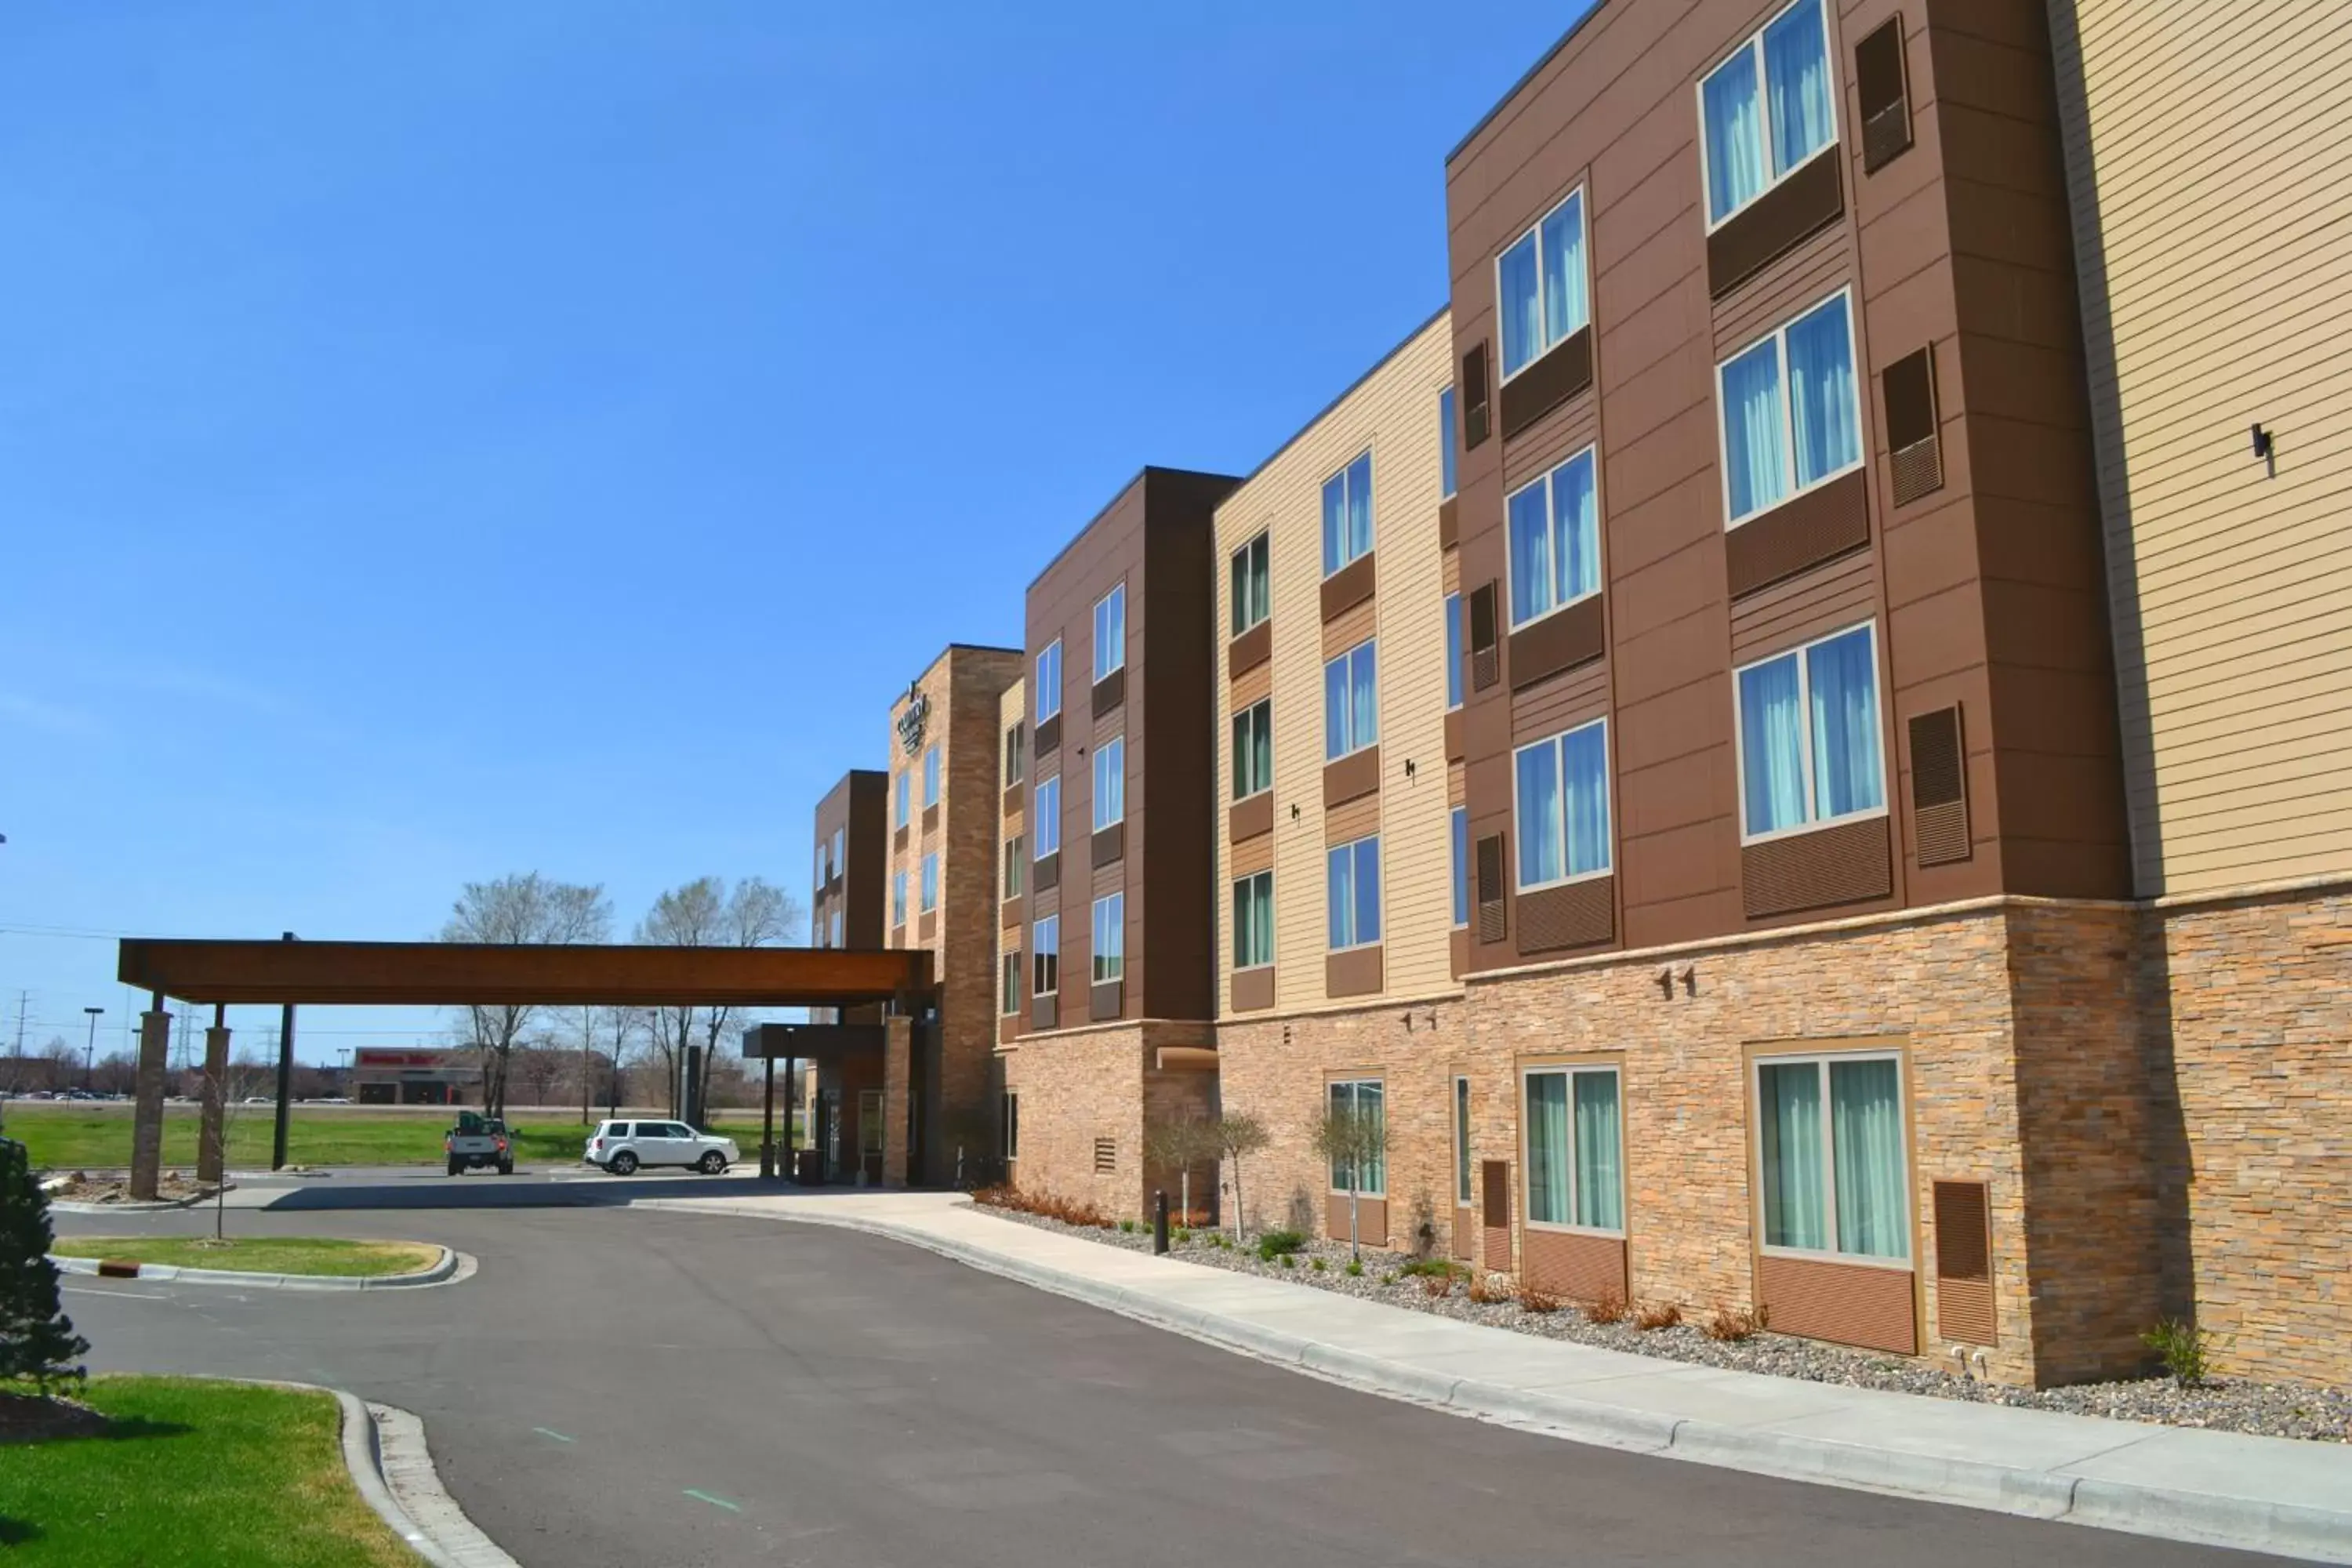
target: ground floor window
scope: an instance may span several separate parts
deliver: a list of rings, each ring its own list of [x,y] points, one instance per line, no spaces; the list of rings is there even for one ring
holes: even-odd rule
[[[1456,1077],[1454,1080],[1454,1121],[1456,1202],[1458,1206],[1468,1207],[1473,1204],[1471,1148],[1470,1143],[1470,1086],[1467,1077]]]
[[[1756,1062],[1756,1110],[1764,1245],[1769,1247],[1894,1260],[1908,1259],[1909,1200],[1900,1058],[1891,1054],[1854,1054],[1801,1058],[1764,1058]]]
[[[1351,1111],[1384,1130],[1385,1123],[1384,1086],[1381,1079],[1331,1081],[1327,1087],[1328,1109],[1336,1113]],[[1330,1167],[1331,1191],[1343,1194],[1352,1189],[1362,1195],[1381,1196],[1385,1194],[1385,1139],[1381,1140],[1381,1151],[1356,1163],[1336,1158]],[[1360,1164],[1352,1183],[1349,1178],[1351,1163]]]
[[[1572,1226],[1622,1232],[1624,1227],[1620,1075],[1616,1068],[1533,1068],[1524,1074],[1527,1138],[1525,1212],[1529,1224]]]
[[[1018,1143],[1019,1129],[1018,1098],[1017,1091],[1008,1090],[1003,1095],[1003,1115],[1002,1134],[1004,1158],[1009,1161],[1019,1158]]]

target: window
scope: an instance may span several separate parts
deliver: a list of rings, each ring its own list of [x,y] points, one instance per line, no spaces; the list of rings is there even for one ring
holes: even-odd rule
[[[1703,174],[1709,229],[1720,225],[1836,139],[1835,89],[1832,77],[1821,0],[1796,0],[1704,79],[1699,87]]]
[[[909,824],[911,797],[908,770],[902,768],[895,771],[893,776],[893,828],[906,828]]]
[[[1327,577],[1373,549],[1371,455],[1368,451],[1326,481],[1322,489],[1322,570]]]
[[[1006,731],[1003,745],[1003,779],[1007,787],[1024,778],[1027,747],[1025,727],[1016,723]]]
[[[1501,321],[1503,375],[1505,381],[1589,322],[1583,195],[1580,189],[1564,200],[1501,255],[1497,262],[1497,300]]]
[[[1093,770],[1091,810],[1093,830],[1099,832],[1122,821],[1124,814],[1124,758],[1123,737],[1115,737],[1097,745],[1092,760]]]
[[[1457,1076],[1454,1080],[1454,1172],[1457,1206],[1467,1208],[1473,1205],[1472,1158],[1470,1140],[1470,1086],[1467,1077]]]
[[[1234,967],[1238,970],[1260,967],[1274,963],[1272,871],[1267,870],[1237,879],[1233,884],[1234,910]]]
[[[1033,994],[1040,996],[1055,994],[1058,990],[1058,916],[1048,916],[1035,921],[1033,928]]]
[[[1332,1113],[1359,1115],[1384,1130],[1384,1085],[1380,1079],[1330,1082],[1327,1087],[1328,1103]],[[1330,1168],[1331,1187],[1335,1193],[1357,1192],[1360,1194],[1379,1196],[1385,1194],[1385,1155],[1384,1151],[1369,1155],[1359,1163],[1342,1159],[1333,1159]]]
[[[844,945],[843,936],[844,931],[844,912],[837,908],[830,914],[830,946],[837,949]]]
[[[1005,952],[1002,957],[1000,981],[1000,1011],[1003,1016],[1017,1015],[1021,1006],[1020,985],[1022,959],[1019,952]]]
[[[1328,947],[1334,951],[1378,944],[1381,939],[1380,837],[1376,835],[1349,844],[1334,847],[1327,852],[1327,885],[1328,917]]]
[[[926,749],[922,759],[923,779],[923,804],[927,808],[939,805],[940,786],[940,757],[939,746],[935,743]]]
[[[908,875],[903,868],[894,871],[892,880],[892,923],[894,927],[903,927],[907,922]]]
[[[1624,1229],[1619,1073],[1614,1068],[1530,1069],[1525,1073],[1527,1220],[1531,1225],[1570,1226],[1619,1232]]]
[[[1062,643],[1057,639],[1039,654],[1036,663],[1036,689],[1034,702],[1034,719],[1041,723],[1059,714],[1062,708]]]
[[[1326,762],[1332,761],[1378,742],[1378,729],[1375,639],[1369,639],[1326,664]]]
[[[1842,1054],[1827,1057],[1759,1059],[1757,1064],[1756,1110],[1764,1247],[1894,1260],[1908,1259],[1909,1194],[1899,1058],[1892,1054]]]
[[[1126,635],[1124,586],[1121,583],[1097,604],[1094,608],[1092,658],[1092,679],[1098,682],[1124,666]]]
[[[1017,835],[1005,842],[1003,847],[1003,899],[1009,900],[1022,896],[1024,889],[1024,867],[1027,859],[1025,835]]]
[[[1003,1157],[1009,1161],[1017,1160],[1019,1125],[1017,1091],[1007,1090],[1003,1095]]]
[[[1470,867],[1466,807],[1457,806],[1451,811],[1452,923],[1456,929],[1468,926],[1470,910]]]
[[[1732,526],[1816,484],[1860,466],[1862,456],[1849,293],[1841,292],[1717,367],[1727,526]]]
[[[1522,892],[1608,872],[1612,863],[1605,720],[1519,748],[1515,753],[1515,817],[1518,847],[1517,886]]]
[[[1263,532],[1234,552],[1231,558],[1231,636],[1237,637],[1267,619],[1270,614],[1269,534]]]
[[[1444,641],[1446,666],[1446,707],[1449,711],[1461,708],[1464,700],[1464,630],[1462,600],[1459,592],[1446,595],[1444,601]]]
[[[1739,669],[1737,679],[1744,834],[1752,838],[1884,809],[1874,626],[1864,625]]]
[[[1031,825],[1030,836],[1034,842],[1034,858],[1040,859],[1059,851],[1061,832],[1060,798],[1060,782],[1057,776],[1037,782],[1034,787],[1035,821]]]
[[[825,946],[825,920],[822,910],[816,910],[812,913],[812,930],[811,942],[813,946],[822,948]]]
[[[1511,495],[1507,501],[1509,599],[1511,625],[1514,629],[1601,590],[1594,452],[1590,447]]]
[[[920,900],[920,912],[929,913],[936,910],[939,897],[939,856],[935,851],[925,855],[921,859],[919,889]]]
[[[1449,385],[1439,394],[1439,414],[1441,453],[1441,500],[1453,499],[1457,493],[1455,414],[1455,389]]]
[[[1119,980],[1123,974],[1124,929],[1124,893],[1116,893],[1094,900],[1092,911],[1092,981],[1099,984]]]
[[[1272,787],[1271,752],[1271,701],[1268,698],[1233,717],[1233,799],[1239,801]]]

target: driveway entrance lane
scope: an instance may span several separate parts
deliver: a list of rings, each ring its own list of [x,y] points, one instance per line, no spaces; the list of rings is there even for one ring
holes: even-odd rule
[[[1563,1443],[1364,1395],[1201,1345],[876,1237],[774,1222],[644,1211],[558,1209],[244,1214],[246,1234],[344,1234],[436,1239],[478,1256],[481,1273],[464,1286],[331,1297],[179,1287],[166,1301],[94,1283],[68,1299],[103,1366],[287,1377],[337,1384],[418,1412],[449,1490],[485,1530],[531,1567],[613,1563],[974,1564],[976,1568],[1198,1568],[1203,1562],[1305,1568],[1543,1562],[1663,1564],[2037,1564],[2160,1568],[2263,1563],[2266,1559],[1788,1482]]]

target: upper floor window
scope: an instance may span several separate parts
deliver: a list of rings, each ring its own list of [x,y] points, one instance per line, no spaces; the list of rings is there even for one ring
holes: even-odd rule
[[[1025,835],[1017,835],[1003,843],[1003,899],[1008,900],[1023,895],[1024,874],[1023,868],[1027,859]]]
[[[1230,560],[1231,635],[1237,637],[1267,619],[1270,614],[1269,534],[1263,532],[1232,553]]]
[[[1440,392],[1438,411],[1441,449],[1441,500],[1451,499],[1457,494],[1457,465],[1455,416],[1456,403],[1455,389],[1449,385]]]
[[[831,850],[831,872],[837,878],[845,869],[845,829],[837,826],[833,834]]]
[[[1025,777],[1027,743],[1025,727],[1018,722],[1006,730],[1003,745],[1003,781],[1007,787]]]
[[[891,895],[892,921],[893,927],[903,927],[907,921],[908,874],[903,868],[893,871]]]
[[[1007,951],[1002,956],[1000,984],[1000,1013],[1005,1016],[1019,1013],[1021,1004],[1020,986],[1021,954],[1016,951]]]
[[[941,781],[940,747],[935,743],[926,748],[922,760],[923,780],[923,804],[928,808],[939,805]]]
[[[1464,702],[1464,679],[1465,630],[1461,595],[1457,593],[1446,595],[1444,602],[1444,646],[1446,664],[1446,706],[1449,710],[1459,709]]]
[[[1883,810],[1885,803],[1874,626],[1866,624],[1738,669],[1737,682],[1744,834],[1750,838]]]
[[[1515,811],[1518,847],[1517,884],[1521,892],[1609,871],[1612,863],[1605,720],[1521,747],[1515,753]]]
[[[1718,392],[1727,527],[1779,503],[1802,489],[1860,466],[1862,452],[1849,293],[1842,291],[1718,366]]]
[[[1832,78],[1821,0],[1796,0],[1706,77],[1699,88],[1703,171],[1709,228],[1721,224],[1834,141],[1836,85]]]
[[[1381,941],[1381,910],[1380,837],[1376,835],[1330,848],[1327,851],[1328,946],[1334,951],[1376,944]]]
[[[1122,978],[1125,926],[1123,891],[1095,900],[1092,911],[1092,979],[1095,984],[1104,984]]]
[[[1451,812],[1450,835],[1450,862],[1452,890],[1452,925],[1456,928],[1467,927],[1470,914],[1470,868],[1467,816],[1466,806],[1454,806]]]
[[[1378,716],[1375,639],[1369,639],[1326,664],[1327,763],[1378,742]]]
[[[830,913],[830,946],[836,949],[844,946],[844,912],[836,908]]]
[[[1034,787],[1034,804],[1035,819],[1030,826],[1030,835],[1034,844],[1034,858],[1041,859],[1059,850],[1061,831],[1060,799],[1060,778],[1056,775],[1038,782]]]
[[[1580,189],[1564,200],[1501,255],[1497,262],[1497,299],[1501,322],[1503,374],[1506,380],[1586,324],[1590,320],[1586,279],[1583,196]]]
[[[1245,969],[1271,964],[1274,961],[1273,909],[1273,873],[1267,869],[1236,879],[1233,884],[1234,911],[1234,968]]]
[[[1366,452],[1325,481],[1322,489],[1322,556],[1324,575],[1328,577],[1373,549],[1372,475],[1370,453]]]
[[[1033,964],[1032,992],[1035,996],[1053,994],[1058,991],[1058,915],[1041,918],[1034,923],[1032,946]]]
[[[1097,745],[1093,758],[1092,797],[1092,827],[1098,832],[1122,821],[1124,814],[1124,758],[1123,737],[1115,737]]]
[[[920,863],[919,906],[920,912],[929,913],[937,909],[940,887],[940,858],[937,851],[924,855]]]
[[[1507,502],[1511,626],[1516,628],[1601,590],[1601,575],[1594,452],[1591,447],[1511,495]]]
[[[1271,727],[1271,701],[1270,697],[1233,716],[1233,798],[1238,802],[1272,786]]]
[[[1098,682],[1124,666],[1126,635],[1124,584],[1117,586],[1094,606],[1091,679]]]
[[[1042,722],[1058,715],[1062,708],[1062,644],[1058,638],[1038,655],[1036,662],[1036,689],[1034,709],[1036,721]]]
[[[893,776],[893,828],[903,828],[908,826],[910,818],[911,797],[910,784],[908,770],[901,768],[895,771]]]

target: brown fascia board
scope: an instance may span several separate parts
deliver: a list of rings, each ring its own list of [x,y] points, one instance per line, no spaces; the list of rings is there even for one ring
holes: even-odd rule
[[[1512,86],[1461,139],[1446,155],[1444,162],[1449,168],[1464,152],[1522,91],[1526,89],[1608,4],[1608,0],[1593,0],[1589,8]]]
[[[1034,593],[1043,581],[1080,542],[1131,493],[1155,475],[1216,481],[1230,487],[1240,482],[1234,476],[1212,471],[1173,468],[1157,465],[1145,465],[1128,481],[1121,485],[1090,518],[1087,523],[1071,536],[1028,584],[1024,593]]]

